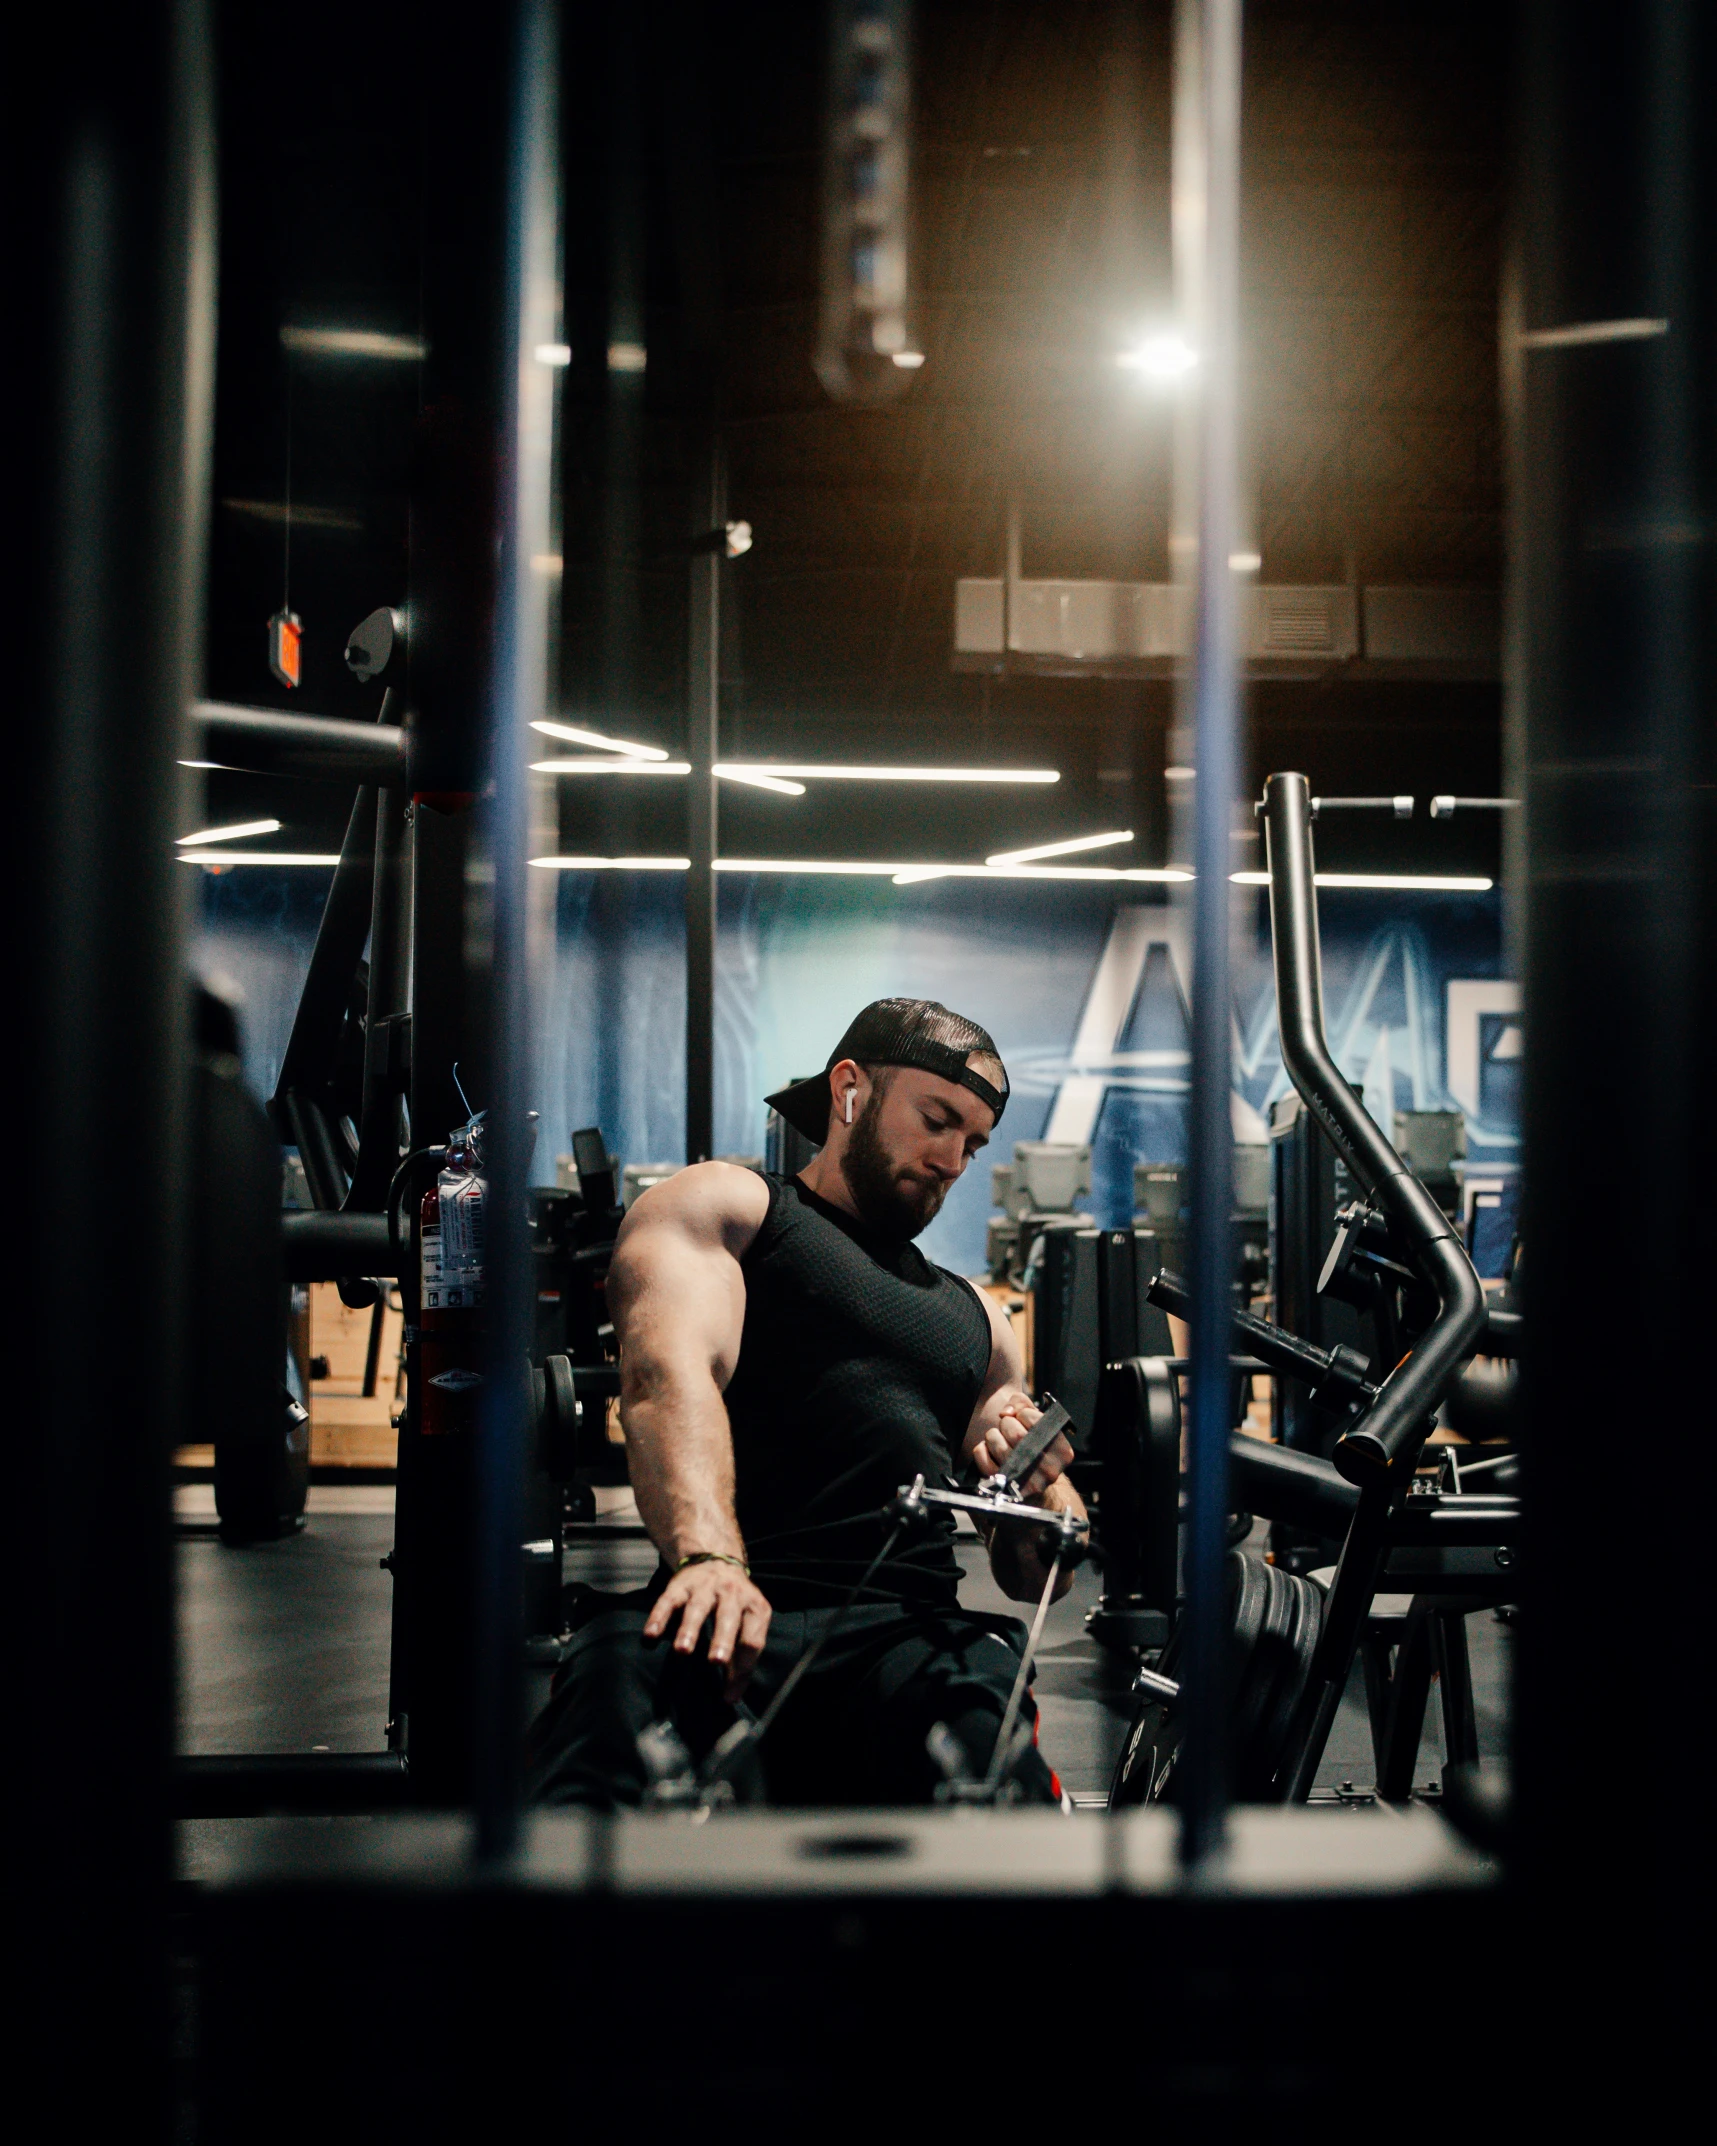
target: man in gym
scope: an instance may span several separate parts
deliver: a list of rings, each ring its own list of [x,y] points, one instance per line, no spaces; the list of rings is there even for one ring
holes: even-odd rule
[[[605,1806],[639,1802],[648,1784],[637,1736],[658,1718],[671,1721],[695,1757],[708,1751],[742,1697],[759,1714],[808,1647],[824,1644],[757,1750],[769,1799],[793,1805],[928,1802],[941,1778],[926,1739],[943,1722],[972,1777],[985,1776],[1024,1643],[1021,1620],[961,1610],[951,1515],[895,1547],[845,1616],[841,1605],[889,1537],[883,1508],[918,1473],[938,1487],[964,1462],[993,1475],[1037,1419],[1012,1326],[988,1297],[924,1257],[914,1243],[995,1126],[1007,1101],[1007,1075],[988,1032],[934,1002],[894,999],[867,1006],[836,1046],[824,1073],[768,1098],[776,1111],[822,1149],[792,1180],[713,1161],[687,1168],[639,1197],[619,1233],[607,1289],[621,1360],[621,1407],[632,1485],[662,1565],[642,1596],[605,1599],[579,1631],[532,1741],[538,1799]],[[1010,1598],[1035,1601],[1048,1579],[1035,1528],[990,1526],[991,1569]],[[1063,1472],[1073,1455],[1062,1437],[1025,1482],[1027,1496],[1054,1511],[1084,1512]],[[1045,1803],[1060,1796],[1050,1768],[1033,1747],[1014,1770],[1015,1793]]]

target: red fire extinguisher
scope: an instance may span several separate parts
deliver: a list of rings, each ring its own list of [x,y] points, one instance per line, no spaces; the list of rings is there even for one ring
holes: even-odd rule
[[[481,1174],[481,1117],[479,1113],[451,1136],[444,1165],[423,1196],[420,1208],[420,1431],[427,1436],[454,1435],[474,1428],[482,1369],[487,1182]]]

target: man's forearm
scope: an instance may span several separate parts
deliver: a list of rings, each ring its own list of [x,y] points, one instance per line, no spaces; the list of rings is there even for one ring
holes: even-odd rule
[[[743,1558],[744,1548],[734,1511],[734,1467],[730,1426],[720,1394],[709,1378],[657,1370],[644,1377],[626,1377],[621,1411],[630,1475],[643,1523],[669,1566],[699,1549]]]

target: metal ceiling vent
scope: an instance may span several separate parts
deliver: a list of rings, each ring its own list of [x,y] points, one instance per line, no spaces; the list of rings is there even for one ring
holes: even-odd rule
[[[1351,621],[1337,618],[1337,598],[1348,595],[1348,591],[1318,586],[1266,585],[1257,587],[1253,653],[1259,656],[1337,656],[1351,653]]]

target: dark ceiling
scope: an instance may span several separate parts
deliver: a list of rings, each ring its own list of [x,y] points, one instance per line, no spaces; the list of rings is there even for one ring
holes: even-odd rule
[[[569,4],[563,13],[565,333],[573,358],[561,377],[561,558],[556,699],[571,719],[676,748],[682,734],[692,415],[715,374],[733,512],[755,525],[756,548],[726,571],[723,746],[730,755],[1000,762],[1061,767],[1054,792],[890,791],[834,785],[796,801],[722,787],[722,849],[730,854],[980,856],[999,842],[1130,824],[1136,863],[1162,861],[1167,683],[972,675],[951,668],[954,579],[1000,572],[1007,500],[1019,500],[1026,574],[1166,579],[1172,406],[1113,363],[1128,336],[1168,311],[1169,7],[1128,0],[922,0],[917,12],[912,323],[928,362],[885,411],[834,405],[814,376],[823,11],[805,1],[701,8],[652,0],[624,10]],[[1247,11],[1243,354],[1257,542],[1265,580],[1498,584],[1502,509],[1495,353],[1504,138],[1505,12],[1465,5],[1255,5]],[[283,325],[415,331],[423,246],[420,70],[458,67],[457,41],[423,36],[419,10],[381,0],[300,0],[289,21],[231,4],[220,9],[222,223],[219,368],[206,691],[224,701],[285,704],[265,665],[264,626],[287,589],[286,474],[291,484],[290,601],[305,623],[304,710],[355,714],[372,703],[340,661],[351,625],[409,590],[407,471],[417,407],[413,364],[285,355]],[[1330,677],[1253,685],[1247,707],[1252,769],[1298,765],[1325,791],[1493,794],[1499,786],[1499,687]],[[608,854],[683,849],[683,793],[675,783],[562,782],[562,843]],[[1494,869],[1494,824],[1476,815],[1438,826],[1351,822],[1326,836],[1325,863],[1440,870]],[[283,846],[333,848],[344,801],[304,784],[210,775],[209,818],[280,817]],[[643,381],[607,370],[608,344],[637,337],[650,352]]]

